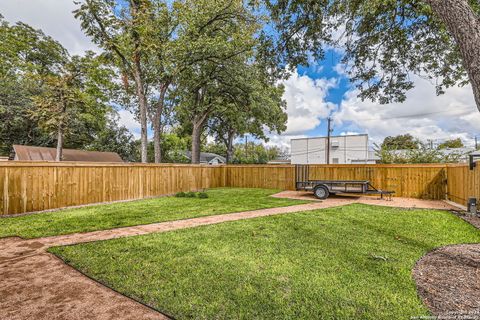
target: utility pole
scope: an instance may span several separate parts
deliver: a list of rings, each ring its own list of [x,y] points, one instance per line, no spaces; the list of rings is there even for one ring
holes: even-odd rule
[[[327,120],[328,124],[327,140],[326,160],[326,163],[329,164],[330,164],[330,141],[331,133],[333,130],[331,127],[332,118],[330,117],[328,117]]]
[[[478,150],[479,149],[478,146],[478,140],[476,135],[475,138],[475,149]]]
[[[246,134],[245,135],[245,158],[249,157],[248,156],[248,138]]]

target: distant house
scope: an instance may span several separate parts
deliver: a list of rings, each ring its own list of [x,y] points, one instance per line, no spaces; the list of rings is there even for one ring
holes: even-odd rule
[[[226,158],[220,155],[213,153],[201,152],[200,155],[200,163],[203,164],[215,165],[224,164],[226,163]],[[188,151],[184,154],[190,161],[191,159],[191,153],[192,152]]]
[[[16,161],[55,161],[56,153],[56,149],[54,148],[30,146],[18,145],[13,145],[13,153],[10,159]],[[107,152],[89,151],[70,149],[63,149],[63,156],[62,161],[98,162],[124,162],[116,152]]]
[[[274,159],[269,161],[268,160],[267,164],[279,164],[277,165],[283,164],[288,165],[286,164],[291,164],[291,160],[289,159]]]
[[[328,137],[316,137],[296,139],[291,139],[291,164],[327,164],[327,154],[329,154],[329,164],[375,164],[379,158],[369,149],[369,140],[367,134],[362,134],[358,135],[330,136],[330,143],[329,152],[327,152]]]

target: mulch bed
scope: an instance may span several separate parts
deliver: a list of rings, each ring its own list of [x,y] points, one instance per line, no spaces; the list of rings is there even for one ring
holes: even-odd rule
[[[432,313],[440,319],[480,319],[480,244],[465,244],[461,245],[453,245],[439,248],[427,254],[417,262],[413,271],[413,276],[417,284],[418,292],[421,297]],[[476,227],[480,229],[480,218],[459,214],[459,216]]]

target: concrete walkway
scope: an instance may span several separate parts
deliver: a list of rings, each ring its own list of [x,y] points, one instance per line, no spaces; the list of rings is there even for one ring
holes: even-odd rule
[[[0,238],[0,320],[25,319],[167,319],[167,317],[90,279],[45,251],[48,247],[102,240],[160,232],[265,216],[305,211],[357,203],[405,207],[451,209],[452,207],[441,201],[425,201],[414,199],[404,199],[396,198],[392,201],[382,201],[367,197],[348,198],[334,197],[324,201],[317,201],[307,204],[219,215],[100,231],[26,240],[19,238]],[[310,194],[284,192],[276,195],[278,197],[290,197],[311,198]]]

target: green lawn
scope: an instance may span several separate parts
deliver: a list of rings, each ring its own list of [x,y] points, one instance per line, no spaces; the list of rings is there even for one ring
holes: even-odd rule
[[[6,218],[0,218],[0,237],[13,236],[20,236],[26,238],[32,238],[116,228],[121,227],[184,219],[196,217],[284,206],[307,203],[303,201],[268,197],[279,190],[254,189],[242,188],[220,188],[207,191],[209,199],[166,197],[105,205],[92,206],[75,209],[67,209],[54,212]]]
[[[92,277],[119,291],[178,319],[198,318],[205,319],[407,319],[412,316],[427,315],[428,311],[417,295],[411,271],[416,261],[433,248],[450,244],[480,242],[480,232],[459,218],[445,211],[427,210],[408,210],[356,204],[342,207],[259,218],[155,234],[49,249],[70,264]]]

